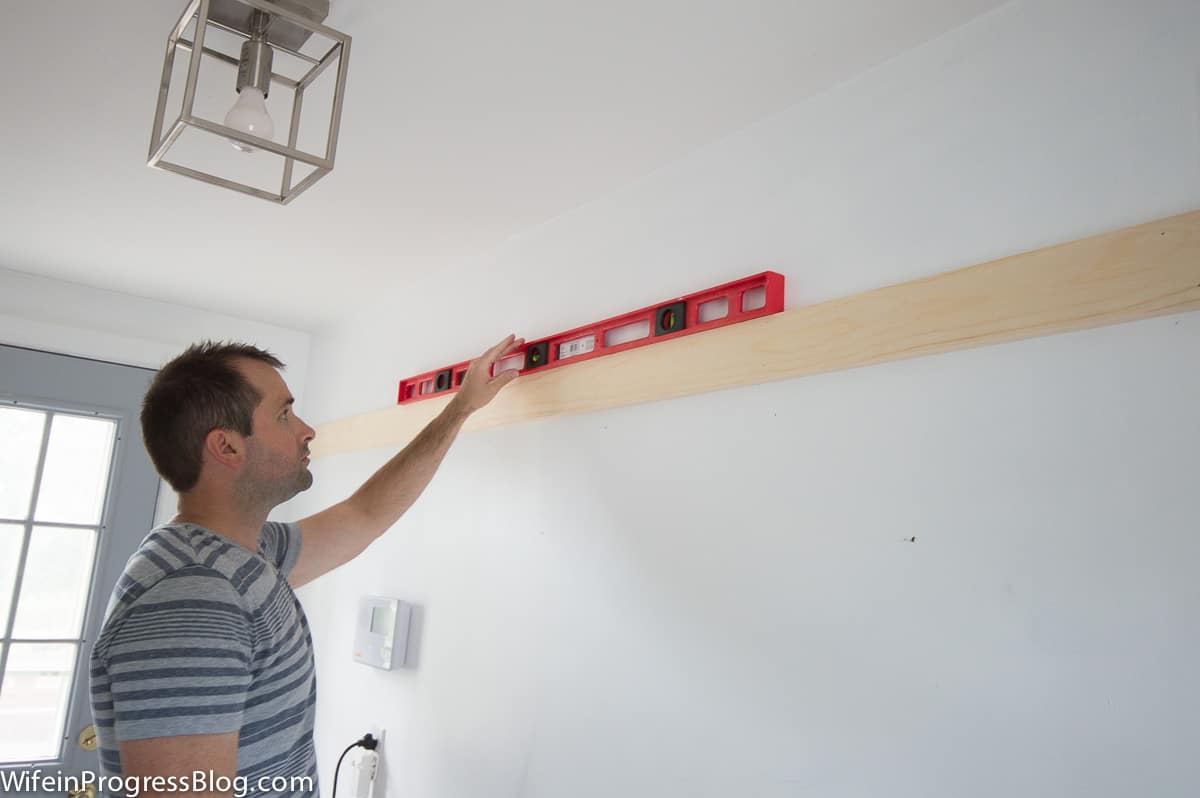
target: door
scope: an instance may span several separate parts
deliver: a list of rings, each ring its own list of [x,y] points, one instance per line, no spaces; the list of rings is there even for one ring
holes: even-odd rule
[[[34,770],[44,776],[78,776],[99,771],[91,725],[88,670],[91,645],[98,635],[110,593],[129,556],[152,527],[160,482],[142,445],[138,418],[141,400],[154,374],[151,370],[0,345],[0,795],[65,794],[68,783],[30,783]]]

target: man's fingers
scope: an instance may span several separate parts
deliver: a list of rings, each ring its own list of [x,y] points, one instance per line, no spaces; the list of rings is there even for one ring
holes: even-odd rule
[[[525,338],[517,338],[515,334],[511,334],[487,350],[469,366],[469,370],[481,370],[485,372],[488,380],[499,379],[502,374],[492,375],[497,363],[520,349],[525,343]],[[513,376],[518,373],[514,369]]]
[[[493,368],[495,364],[507,357],[524,345],[524,338],[515,338],[515,335],[510,335],[486,351],[480,359],[487,364],[487,369],[490,377]]]
[[[503,350],[516,340],[515,334],[511,334],[488,349],[484,354],[485,357],[493,356]]]
[[[521,338],[516,338],[503,352],[500,357],[503,358],[520,349],[525,344],[525,339]]]
[[[508,369],[501,373],[493,380],[491,384],[498,391],[511,382],[519,376],[519,371],[514,369]]]

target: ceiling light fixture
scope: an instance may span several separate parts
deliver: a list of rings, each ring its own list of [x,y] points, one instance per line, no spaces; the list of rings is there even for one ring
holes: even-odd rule
[[[191,0],[169,35],[153,126],[148,165],[285,205],[333,169],[343,103],[351,37],[321,24],[329,11],[329,0]],[[330,103],[322,154],[298,148],[305,94]],[[206,66],[236,67],[236,100],[224,117],[224,125],[206,117],[202,107],[220,101],[222,108],[228,105],[228,90],[206,91],[199,88],[203,73],[205,90],[220,85],[208,80]],[[275,126],[266,106],[273,88],[291,89],[291,115],[286,146],[274,140]],[[190,51],[177,118],[164,130],[169,99],[173,96],[176,51]],[[278,159],[280,172],[251,159],[225,148],[228,160],[204,146],[214,136],[225,138],[243,153],[266,153]],[[276,51],[285,54],[283,59],[300,68],[294,77],[274,71]],[[199,161],[189,166],[166,158],[169,151]],[[231,55],[227,40],[244,40],[238,56]],[[330,83],[319,79],[336,62],[336,78]],[[274,102],[280,108],[288,97],[286,92]],[[305,114],[306,140],[313,128]],[[205,42],[206,34],[215,30],[210,45]],[[296,181],[297,172],[306,170],[308,174]]]

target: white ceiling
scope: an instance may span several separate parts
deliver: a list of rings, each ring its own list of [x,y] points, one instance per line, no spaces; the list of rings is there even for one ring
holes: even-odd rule
[[[355,299],[464,258],[485,257],[511,236],[637,179],[666,163],[970,20],[1003,0],[613,0],[575,4],[557,0],[335,0],[328,24],[354,36],[341,138],[335,171],[285,208],[145,167],[166,32],[183,8],[183,0],[16,0],[0,4],[0,45],[8,63],[0,85],[3,190],[0,194],[0,266],[298,328],[315,329],[352,311]]]

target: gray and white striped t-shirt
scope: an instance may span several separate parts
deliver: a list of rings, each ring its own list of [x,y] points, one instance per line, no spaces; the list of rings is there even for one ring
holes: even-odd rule
[[[260,778],[312,776],[313,791],[294,794],[319,795],[313,737],[316,691],[311,635],[304,612],[286,579],[299,556],[301,537],[298,525],[269,522],[260,531],[257,555],[212,531],[190,524],[168,524],[152,530],[129,560],[108,604],[106,620],[91,654],[91,700],[103,775],[122,776],[118,742],[136,739],[239,731],[237,768],[253,790]]]

